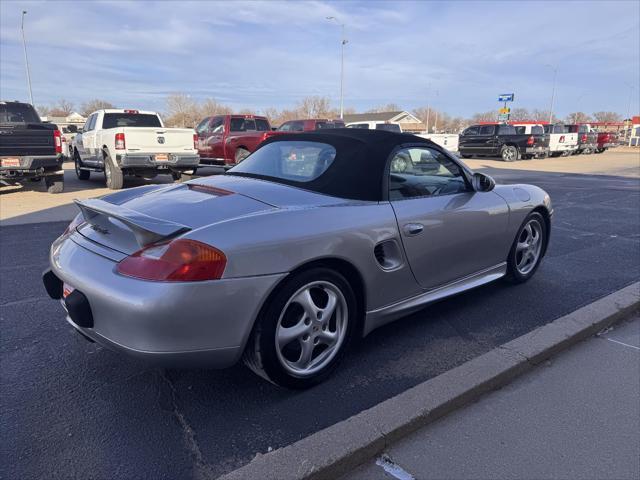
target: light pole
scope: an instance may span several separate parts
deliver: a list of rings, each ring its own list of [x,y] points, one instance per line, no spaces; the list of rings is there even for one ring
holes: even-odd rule
[[[341,59],[340,82],[340,118],[343,119],[344,109],[344,48],[347,42],[348,42],[345,37],[345,25],[338,20],[335,16],[329,16],[325,18],[330,21],[335,21],[341,28]]]
[[[549,124],[553,124],[553,112],[555,96],[555,91],[557,75],[558,65],[554,66],[547,64],[545,66],[552,68],[554,72],[552,91],[550,106],[549,119]]]
[[[25,61],[26,72],[28,85],[29,95],[31,105],[34,104],[33,100],[31,82],[29,66],[27,54],[26,43],[24,31],[24,18],[28,11],[23,10],[21,20],[21,30],[22,36],[23,46]]]

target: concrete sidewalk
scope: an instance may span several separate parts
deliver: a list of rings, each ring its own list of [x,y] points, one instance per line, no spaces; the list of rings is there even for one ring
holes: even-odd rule
[[[421,430],[399,442],[382,455],[346,476],[342,480],[440,479],[640,479],[640,316],[620,324],[613,329],[576,346],[504,388],[484,397],[480,401]]]

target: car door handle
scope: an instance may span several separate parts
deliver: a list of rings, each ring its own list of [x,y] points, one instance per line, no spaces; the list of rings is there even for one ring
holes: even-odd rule
[[[417,223],[410,223],[404,225],[404,233],[409,236],[417,235],[421,233],[425,227],[421,224]]]

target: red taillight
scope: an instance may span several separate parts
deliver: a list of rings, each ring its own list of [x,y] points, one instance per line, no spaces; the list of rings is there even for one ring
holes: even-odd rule
[[[581,139],[581,143],[586,143],[587,141],[587,136],[586,134],[582,134]]]
[[[55,152],[58,153],[62,153],[62,145],[61,134],[60,130],[54,130],[54,138]]]
[[[195,240],[181,239],[170,242],[151,245],[142,249],[121,261],[116,268],[119,274],[151,281],[172,281],[179,282],[202,281],[220,279],[226,266],[226,258],[223,252],[215,248]]]
[[[194,133],[193,136],[194,149],[197,150],[198,148],[198,135]]]
[[[116,133],[115,138],[115,149],[118,150],[124,150],[126,146],[125,141],[125,134],[123,133]]]
[[[534,138],[535,137],[532,136],[528,137],[527,141],[527,145],[530,146],[534,145]]]

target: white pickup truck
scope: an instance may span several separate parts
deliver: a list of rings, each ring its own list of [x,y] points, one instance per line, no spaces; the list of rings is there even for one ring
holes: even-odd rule
[[[569,133],[567,128],[562,124],[547,124],[543,126],[545,133],[549,135],[550,157],[568,156],[575,152],[578,148],[578,133]]]
[[[193,129],[164,127],[162,120],[156,112],[116,109],[107,109],[94,112],[88,118],[82,130],[73,138],[73,158],[78,179],[88,180],[91,172],[104,172],[107,186],[111,189],[122,189],[125,175],[132,175],[145,178],[151,178],[161,173],[171,174],[174,179],[179,179],[182,172],[195,170],[199,163],[197,148],[197,137]]]

